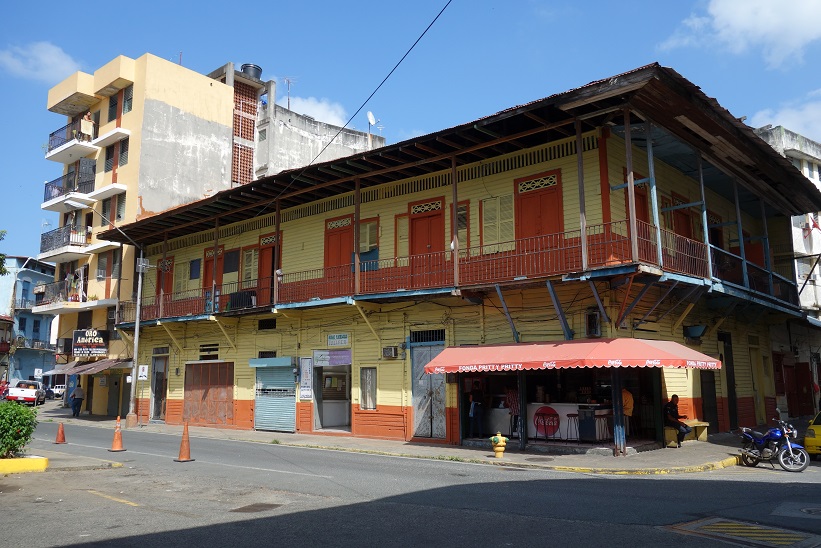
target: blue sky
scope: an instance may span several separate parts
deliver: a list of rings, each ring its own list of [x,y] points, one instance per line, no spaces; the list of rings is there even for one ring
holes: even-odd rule
[[[821,48],[821,3],[817,0],[708,0],[664,2],[639,0],[570,2],[531,0],[453,0],[436,23],[351,125],[362,130],[367,128],[366,110],[374,112],[388,144],[446,128],[657,61],[678,71],[750,125],[780,124],[821,142],[821,71],[817,62]],[[341,123],[354,113],[437,14],[448,0],[261,2],[251,11],[227,2],[146,1],[128,3],[15,2],[5,8],[0,25],[0,107],[3,117],[0,228],[8,231],[0,252],[12,255],[38,255],[40,233],[58,227],[57,215],[40,209],[45,182],[61,176],[60,165],[44,160],[43,146],[50,132],[63,126],[66,118],[46,111],[47,89],[79,69],[90,73],[120,54],[135,58],[149,52],[205,74],[228,62],[260,64],[264,80],[278,79],[278,102],[285,103],[286,77],[291,81],[291,108],[327,122]]]

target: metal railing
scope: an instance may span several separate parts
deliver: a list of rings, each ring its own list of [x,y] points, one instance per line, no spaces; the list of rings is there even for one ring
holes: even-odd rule
[[[143,298],[141,317],[146,320],[229,312],[275,306],[279,303],[307,302],[354,295],[355,272],[353,263],[338,266],[285,273],[281,276],[239,281],[216,286],[213,299],[211,288],[164,294],[161,298],[153,294]],[[459,251],[459,287],[468,287],[542,278],[583,271],[580,230],[571,231],[470,247]],[[375,294],[411,290],[454,287],[453,255],[449,250],[426,254],[360,261],[360,294]],[[660,232],[663,270],[703,278],[712,276],[744,287],[741,257],[712,246],[712,265],[708,265],[706,245],[663,228]],[[628,221],[621,220],[587,227],[588,269],[597,269],[634,263]],[[797,291],[794,284],[784,277],[773,275],[773,291],[769,289],[769,272],[748,262],[749,289],[767,294],[791,303],[797,304]],[[639,262],[659,266],[656,227],[639,221],[636,226]],[[134,321],[134,301],[121,302],[121,321]]]
[[[69,173],[55,180],[45,183],[44,202],[46,202],[66,195],[72,192],[76,192],[84,194],[88,194],[94,191],[95,182],[93,178],[86,180],[79,180],[77,173]]]
[[[19,298],[21,299],[15,299],[14,304],[15,309],[21,309],[26,310],[31,308],[40,304],[38,300]]]
[[[89,245],[88,239],[91,233],[91,227],[76,227],[67,225],[42,234],[41,239],[40,252],[43,253],[68,246],[76,246],[85,247]]]
[[[34,305],[39,306],[62,302],[85,302],[87,299],[83,290],[77,282],[65,280],[42,285],[43,289],[41,296]]]
[[[47,147],[48,153],[70,141],[86,138],[95,139],[97,136],[97,128],[96,124],[92,124],[92,133],[89,137],[85,137],[81,130],[81,124],[82,120],[78,119],[55,131],[50,134]]]

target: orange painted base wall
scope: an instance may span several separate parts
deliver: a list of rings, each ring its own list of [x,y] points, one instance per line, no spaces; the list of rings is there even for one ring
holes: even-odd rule
[[[227,425],[221,424],[219,427],[249,430],[253,429],[254,425],[254,400],[234,400],[234,410],[233,423]],[[184,400],[169,400],[166,401],[166,423],[179,425],[183,423],[183,416]],[[146,411],[148,405],[146,399]]]
[[[412,429],[410,423],[411,414],[409,408],[398,406],[381,406],[376,410],[361,410],[356,406],[352,406],[352,435],[357,436],[409,440],[412,435]]]

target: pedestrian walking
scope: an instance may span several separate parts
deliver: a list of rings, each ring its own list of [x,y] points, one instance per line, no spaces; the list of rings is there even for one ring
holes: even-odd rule
[[[77,385],[70,395],[72,414],[75,418],[79,416],[83,401],[85,397],[84,391],[79,381]]]

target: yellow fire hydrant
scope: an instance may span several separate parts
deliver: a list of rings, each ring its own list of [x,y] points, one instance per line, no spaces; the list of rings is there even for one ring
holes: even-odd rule
[[[501,435],[501,432],[497,432],[496,435],[492,436],[490,439],[494,453],[496,458],[502,458],[505,450],[506,444],[509,439]]]

